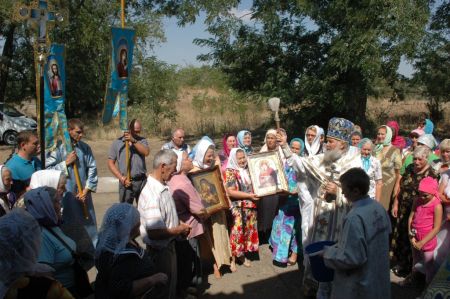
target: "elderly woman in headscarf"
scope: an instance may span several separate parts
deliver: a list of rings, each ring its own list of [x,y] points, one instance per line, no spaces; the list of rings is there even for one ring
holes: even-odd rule
[[[57,190],[58,196],[62,197],[62,222],[59,226],[64,233],[66,235],[76,243],[77,251],[84,254],[82,262],[84,268],[89,269],[94,266],[94,253],[95,249],[85,228],[81,223],[74,223],[65,218],[64,209],[66,200],[73,200],[73,198],[66,196],[66,187],[67,177],[62,171],[53,169],[46,169],[44,170],[40,170],[32,174],[29,188],[32,190],[41,187],[50,187]]]
[[[221,166],[221,170],[224,172],[226,168],[227,161],[230,154],[231,149],[236,147],[237,146],[236,142],[236,138],[234,134],[230,133],[226,133],[228,134],[225,134],[222,140],[223,149],[220,151],[218,155],[220,160]]]
[[[304,154],[305,145],[302,139],[300,138],[293,138],[290,142],[290,148],[292,152],[293,153],[299,156],[303,156]]]
[[[49,277],[54,269],[44,264],[37,263],[38,254],[41,246],[41,230],[39,224],[29,213],[22,209],[15,209],[0,219],[0,298],[12,299],[31,298],[62,299],[73,299],[72,295],[57,281]]]
[[[414,159],[414,163],[410,165],[406,168],[405,172],[401,177],[400,186],[400,190],[395,197],[392,210],[392,216],[397,219],[393,227],[392,250],[393,263],[396,264],[392,271],[398,276],[406,276],[411,272],[412,262],[412,254],[410,244],[408,228],[408,220],[414,201],[419,196],[419,182],[424,178],[428,176],[434,178],[438,177],[428,163],[428,157],[430,153],[430,149],[424,146],[418,146],[414,151],[413,155]]]
[[[274,218],[277,214],[279,201],[279,195],[270,195],[262,197],[261,198],[258,203],[258,226],[259,236],[260,242],[267,242],[270,236]],[[278,131],[282,137],[286,142],[287,138],[287,135],[284,129],[269,129],[266,133],[263,147],[261,148],[260,152],[275,151],[279,151],[283,164],[285,161],[285,157],[282,151],[278,146],[276,138]]]
[[[76,245],[74,241],[64,234],[60,227],[62,218],[61,211],[61,195],[57,193],[56,189],[49,187],[39,187],[26,192],[24,198],[26,210],[37,220],[42,230],[42,241],[39,253],[38,261],[48,265],[55,269],[54,276],[62,285],[70,291],[74,297],[81,297],[77,294],[75,279],[75,273],[72,265],[75,261],[71,253],[76,251]]]
[[[372,155],[372,151],[374,146],[371,140],[367,138],[364,138],[359,142],[358,147],[361,151],[361,155],[362,165],[364,170],[368,175],[370,179],[370,186],[368,194],[370,197],[380,202],[381,197],[382,185],[382,175],[381,164],[379,160]]]
[[[253,153],[253,149],[251,145],[252,143],[252,136],[250,131],[244,130],[240,130],[242,131],[239,131],[236,138],[237,138],[237,143],[239,148],[243,149],[247,155],[249,155]]]
[[[259,201],[259,197],[254,194],[248,169],[247,158],[244,150],[239,148],[231,149],[230,157],[226,168],[225,177],[225,185],[232,204],[231,211],[233,219],[233,223],[231,227],[230,236],[230,240],[232,255],[231,271],[235,272],[237,270],[236,265],[236,259],[241,259],[245,267],[250,267],[250,261],[246,255],[247,253],[256,252],[258,251],[259,244],[257,224],[257,206],[255,201]]]
[[[224,265],[229,266],[231,261],[231,253],[227,222],[228,221],[224,210],[214,213],[204,224],[205,233],[201,236],[205,238],[211,249],[215,260],[214,267],[214,274],[216,278],[220,278],[221,276],[220,268]],[[201,170],[209,169],[220,165],[219,159],[215,155],[215,146],[209,137],[207,138],[203,137],[197,144],[194,149],[195,153],[193,160],[194,167],[190,172],[195,172]]]
[[[399,149],[391,144],[392,134],[391,128],[385,125],[378,127],[376,143],[373,155],[380,161],[382,172],[382,186],[380,202],[387,211],[390,208],[392,196],[397,194],[400,177],[400,169],[402,165],[401,154]]]
[[[0,173],[1,177],[0,182],[0,217],[8,213],[12,208],[15,202],[15,194],[11,192],[12,181],[12,177],[11,172],[6,166],[2,165],[0,165]]]
[[[305,134],[305,157],[312,156],[319,154],[323,152],[323,144],[324,132],[322,128],[316,125],[312,125],[307,128]]]
[[[162,273],[156,273],[153,262],[143,248],[142,249],[135,239],[139,234],[140,218],[138,210],[128,203],[116,203],[109,208],[106,212],[100,229],[96,251],[96,266],[98,271],[96,280],[95,297],[99,299],[130,298],[156,298],[163,295],[165,289],[161,286],[166,284],[168,279],[166,274]]]
[[[431,150],[430,154],[428,157],[428,161],[430,165],[434,166],[434,161],[438,160],[439,158],[433,151],[437,144],[436,140],[433,135],[429,134],[422,134],[417,140],[417,145],[420,146],[425,146]],[[405,171],[406,168],[413,163],[413,155],[409,155],[409,156],[405,158],[402,167],[399,174],[403,175]]]
[[[403,137],[399,135],[400,128],[398,123],[399,122],[391,120],[393,121],[388,121],[386,125],[390,127],[392,131],[392,135],[393,134],[391,143],[392,145],[397,147],[398,148],[402,151],[406,146],[406,141]]]

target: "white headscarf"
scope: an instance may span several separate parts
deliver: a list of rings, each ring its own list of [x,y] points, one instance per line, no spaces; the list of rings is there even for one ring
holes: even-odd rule
[[[104,251],[108,251],[117,255],[124,253],[128,253],[130,251],[126,251],[126,246],[130,239],[130,234],[132,230],[140,221],[140,216],[138,210],[130,204],[126,203],[115,203],[105,213],[98,237],[98,241],[96,249],[96,258]]]
[[[7,193],[11,190],[7,190],[4,184],[3,179],[3,171],[6,170],[10,170],[4,165],[0,165],[0,193]]]
[[[321,136],[324,135],[324,130],[320,127],[316,125],[308,127],[308,128],[305,133],[305,147],[307,151],[307,156],[312,156],[317,155],[321,145],[320,142]],[[316,130],[316,136],[313,141],[311,145],[309,143],[306,135],[308,131],[311,127],[314,127]]]
[[[178,174],[181,170],[182,163],[183,157],[183,155],[184,151],[177,150],[175,149],[171,149],[176,153],[177,157],[177,163],[176,170]]]
[[[267,139],[268,135],[272,135],[276,136],[277,134],[277,130],[273,129],[269,129],[266,133],[265,135],[264,144],[261,149],[260,151],[261,153],[263,152],[267,152],[268,150],[267,143]]]
[[[193,165],[201,169],[205,169],[211,166],[205,165],[204,162],[204,158],[209,148],[211,147],[215,150],[215,146],[210,140],[206,139],[202,139],[197,143],[196,148],[197,148],[195,154],[193,161]]]
[[[41,242],[41,231],[38,223],[29,213],[22,209],[14,209],[10,213],[0,218],[0,298],[4,297],[10,286],[13,282],[25,274],[44,273],[54,272],[54,269],[46,265],[37,263],[38,256]]]
[[[48,169],[44,170],[40,170],[32,174],[30,182],[30,188],[33,189],[46,186],[51,188],[58,189],[59,182],[61,177],[62,171],[58,170]]]
[[[241,151],[246,155],[244,150],[240,148],[232,148],[230,152],[229,159],[228,157],[227,169],[232,169],[238,171],[241,179],[244,183],[248,185],[251,184],[251,180],[249,174],[247,164],[243,168],[239,166],[239,164],[237,160],[237,151]]]

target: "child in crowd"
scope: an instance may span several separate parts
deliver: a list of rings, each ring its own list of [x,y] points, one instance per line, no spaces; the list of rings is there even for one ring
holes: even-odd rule
[[[389,218],[382,205],[368,196],[370,180],[365,171],[360,168],[352,168],[340,176],[343,194],[352,205],[351,209],[345,217],[342,228],[342,233],[336,245],[324,248],[324,265],[335,270],[333,284],[331,292],[331,298],[359,298],[391,298],[390,293],[391,289],[389,271],[389,235],[391,231]],[[319,292],[321,291],[322,285],[327,283],[320,283]],[[323,289],[328,291],[329,288],[324,286]]]
[[[419,184],[419,196],[414,203],[413,208],[410,214],[408,223],[409,233],[413,254],[413,271],[405,280],[403,285],[408,285],[414,283],[417,272],[414,267],[420,260],[423,260],[425,271],[426,280],[427,284],[431,281],[436,271],[434,263],[434,251],[437,246],[437,240],[436,236],[440,229],[442,220],[443,209],[439,198],[438,187],[438,183],[436,179],[429,177],[424,177]]]

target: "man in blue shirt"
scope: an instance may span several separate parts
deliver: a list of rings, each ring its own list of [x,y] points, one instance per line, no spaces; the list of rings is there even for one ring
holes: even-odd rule
[[[39,151],[39,140],[36,131],[26,130],[18,133],[17,140],[18,150],[6,163],[6,165],[11,171],[13,181],[12,190],[19,198],[25,191],[25,190],[29,185],[32,174],[41,168],[41,161],[36,157]]]

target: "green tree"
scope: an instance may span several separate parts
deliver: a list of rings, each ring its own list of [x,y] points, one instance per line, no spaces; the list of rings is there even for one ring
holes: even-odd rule
[[[414,65],[417,71],[414,79],[424,86],[424,93],[428,99],[428,108],[432,119],[437,122],[443,119],[443,103],[450,101],[450,2],[442,4],[437,8],[430,24],[426,35],[419,47]]]
[[[69,23],[63,26],[57,25],[50,35],[52,42],[66,44],[66,112],[69,117],[76,116],[83,116],[83,112],[101,112],[102,105],[108,74],[108,64],[110,53],[110,26],[120,26],[120,1],[98,0],[57,0],[51,2],[69,11]],[[3,54],[0,63],[0,98],[3,92],[7,99],[13,101],[21,101],[24,97],[35,95],[33,53],[31,45],[32,35],[26,23],[15,23],[11,21],[13,1],[2,1],[0,8],[0,37],[6,40],[5,45],[8,44],[10,28],[13,28],[13,42],[8,56]],[[136,28],[135,66],[149,56],[150,51],[156,43],[164,40],[161,17],[146,7],[142,1],[136,0],[127,0],[126,26]],[[149,85],[139,85],[145,90]]]
[[[339,1],[323,0],[254,0],[250,9],[251,23],[247,23],[231,14],[231,8],[237,9],[241,1],[227,1],[219,0],[205,1],[162,0],[149,2],[157,3],[156,10],[178,17],[181,25],[194,21],[199,12],[206,11],[208,30],[214,36],[210,39],[196,40],[198,44],[210,47],[213,51],[198,58],[211,61],[226,73],[232,86],[243,91],[253,91],[266,96],[280,96],[289,109],[290,119],[298,123],[300,118],[305,125],[314,122],[324,125],[332,115],[337,115],[349,118],[364,126],[367,97],[371,94],[375,82],[383,78],[392,86],[398,79],[397,70],[402,56],[413,58],[415,47],[422,38],[429,15],[429,1],[417,0],[413,1],[407,0],[390,1],[382,0]]]

